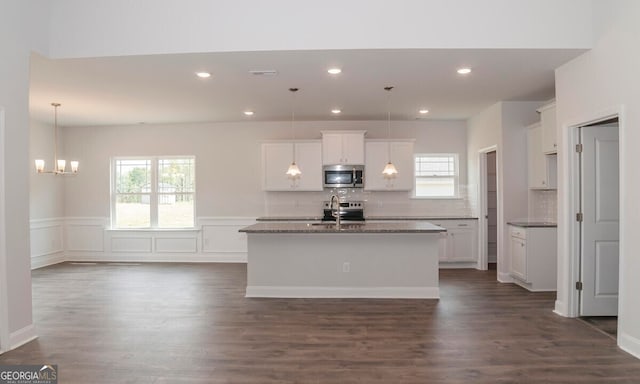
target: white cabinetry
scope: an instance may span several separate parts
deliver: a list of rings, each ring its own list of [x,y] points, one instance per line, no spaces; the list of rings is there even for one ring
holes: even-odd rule
[[[324,165],[347,164],[364,164],[365,157],[364,150],[364,136],[367,131],[322,131],[322,161]]]
[[[557,284],[557,256],[556,258],[557,231],[555,227],[531,227],[527,228],[511,225],[509,226],[510,242],[509,252],[510,270],[510,274],[516,283],[531,291],[555,291]]]
[[[320,141],[316,140],[314,141],[278,142],[262,143],[262,150],[263,184],[263,190],[268,191],[323,191],[322,178],[322,153]],[[289,177],[286,172],[293,159],[294,145],[295,149],[296,162],[302,173],[299,177],[295,178]]]
[[[555,101],[544,106],[539,109],[542,129],[542,151],[546,154],[553,154],[557,153],[557,135],[556,112]]]
[[[527,282],[526,247],[526,238],[525,231],[516,227],[512,227],[510,239],[510,262],[511,260],[510,272],[511,276],[518,279]]]
[[[446,228],[447,232],[440,234],[439,251],[440,267],[477,267],[478,256],[477,247],[477,220],[433,220],[433,224]]]
[[[413,189],[414,166],[413,153],[414,140],[399,140],[391,141],[369,140],[365,143],[365,179],[364,186],[365,190],[374,191],[408,191]],[[382,171],[389,160],[389,151],[391,155],[391,159],[399,173],[392,178],[385,178]]]
[[[547,155],[542,152],[542,128],[541,123],[536,123],[529,126],[527,130],[528,167],[528,178],[529,188],[534,189],[557,189],[557,155]]]

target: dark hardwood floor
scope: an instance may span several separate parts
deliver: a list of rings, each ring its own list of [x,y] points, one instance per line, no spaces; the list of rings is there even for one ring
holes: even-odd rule
[[[33,271],[34,318],[40,338],[13,351],[0,355],[0,364],[58,364],[60,383],[585,383],[640,383],[640,361],[617,348],[614,340],[579,320],[563,318],[552,313],[555,293],[531,293],[514,285],[496,283],[495,271],[441,270],[441,300],[293,299],[247,299],[243,297],[245,285],[245,264],[193,264],[81,265],[65,263]]]

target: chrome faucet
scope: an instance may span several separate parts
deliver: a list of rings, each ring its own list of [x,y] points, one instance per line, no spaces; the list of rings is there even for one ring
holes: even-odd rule
[[[330,206],[331,214],[336,220],[336,229],[340,229],[341,220],[340,215],[340,200],[338,196],[334,194],[334,195],[331,196],[330,202]],[[334,212],[334,200],[336,201],[337,205],[337,206]]]

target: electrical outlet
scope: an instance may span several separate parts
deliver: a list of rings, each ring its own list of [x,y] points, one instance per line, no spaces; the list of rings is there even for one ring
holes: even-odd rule
[[[350,263],[348,262],[344,262],[342,266],[342,272],[346,273],[350,272]]]

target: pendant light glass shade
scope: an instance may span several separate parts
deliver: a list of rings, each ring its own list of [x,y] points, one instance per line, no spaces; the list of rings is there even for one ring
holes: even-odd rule
[[[388,147],[388,162],[384,168],[382,172],[385,178],[393,178],[398,172],[394,165],[391,161],[391,147],[390,138],[391,116],[391,102],[390,104],[391,96],[391,90],[395,87],[389,86],[383,89],[388,92],[388,143],[387,141]]]
[[[57,108],[62,105],[59,103],[50,103],[54,108],[54,149],[53,170],[47,171],[45,169],[45,160],[41,159],[35,159],[35,166],[37,173],[67,174],[74,174],[78,172],[79,165],[79,161],[70,161],[71,172],[66,172],[66,160],[60,159],[57,158],[57,141],[58,135],[57,112]]]
[[[45,172],[44,171],[45,165],[45,161],[41,159],[36,159],[35,162],[36,171],[39,173]]]
[[[290,164],[286,173],[290,178],[298,178],[302,173],[295,161],[296,157],[296,151],[295,153],[296,148],[295,141],[292,144],[293,151],[292,149],[292,163]],[[291,122],[292,140],[295,140],[295,136],[294,123],[295,119],[294,104],[294,98],[295,94],[298,90],[298,88],[290,88],[289,90],[292,95],[292,107]]]
[[[385,176],[390,177],[392,177],[398,173],[398,172],[394,164],[389,161],[382,172]]]
[[[295,161],[290,164],[288,169],[286,173],[288,175],[291,177],[296,177],[301,175],[301,172],[298,166],[295,162]]]

